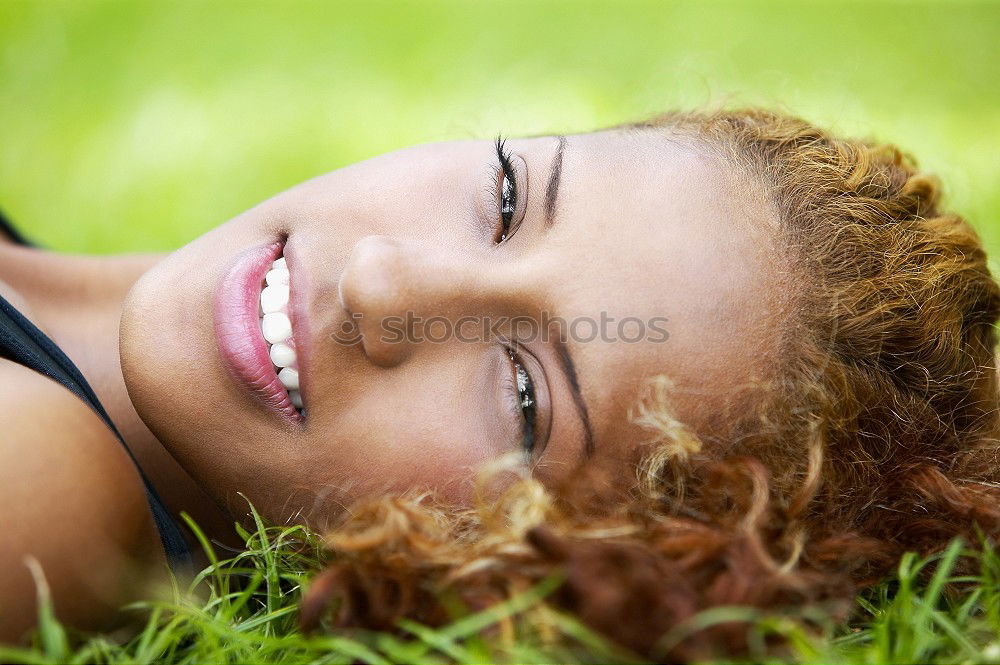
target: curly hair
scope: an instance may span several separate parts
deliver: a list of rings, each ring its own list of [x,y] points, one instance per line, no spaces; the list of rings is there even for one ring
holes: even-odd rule
[[[722,161],[764,196],[776,214],[790,272],[788,318],[781,324],[780,355],[773,375],[758,385],[752,407],[725,413],[725,433],[704,437],[673,417],[670,381],[656,376],[631,417],[651,432],[631,487],[584,469],[563,487],[545,489],[528,477],[511,485],[500,500],[482,501],[472,509],[452,510],[427,495],[380,497],[357,504],[328,537],[333,563],[315,579],[303,605],[302,625],[313,626],[332,604],[334,625],[390,629],[403,616],[434,625],[447,621],[441,593],[449,589],[473,608],[486,606],[557,572],[564,580],[549,600],[636,653],[655,658],[684,659],[741,650],[746,627],[726,623],[680,641],[662,642],[668,630],[703,609],[723,605],[746,605],[777,610],[815,604],[844,616],[859,589],[885,576],[904,551],[935,552],[957,536],[1000,534],[1000,473],[995,324],[1000,313],[1000,294],[977,234],[962,217],[939,210],[940,185],[895,147],[835,136],[800,119],[763,109],[672,113],[624,129],[682,135]]]

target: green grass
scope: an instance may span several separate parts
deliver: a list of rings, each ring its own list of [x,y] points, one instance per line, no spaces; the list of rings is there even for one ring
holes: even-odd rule
[[[844,131],[897,142],[942,176],[952,205],[978,226],[992,255],[1000,256],[1000,3],[946,1],[913,3],[828,0],[765,2],[314,2],[216,3],[185,1],[119,2],[0,0],[0,204],[33,238],[60,250],[88,252],[171,250],[286,186],[362,158],[422,141],[592,129],[673,108],[724,102],[775,105]],[[68,636],[47,614],[35,649],[0,651],[1,662],[483,662],[576,662],[612,659],[609,650],[570,618],[545,612],[552,631],[569,636],[565,647],[545,646],[532,622],[522,621],[514,643],[478,638],[479,628],[518,608],[516,603],[433,632],[409,625],[404,636],[353,634],[305,638],[294,631],[299,585],[317,563],[317,540],[299,529],[262,529],[247,535],[248,552],[212,565],[198,584],[209,600],[200,603],[180,589],[175,602],[149,604],[147,629],[123,645],[101,637]],[[811,625],[772,617],[755,618],[755,645],[780,632],[794,648],[789,660],[837,662],[1000,662],[1000,558],[952,550],[935,561],[902,560],[897,578],[864,595],[849,627],[812,617]],[[940,591],[957,556],[979,556],[981,573],[950,596]],[[740,608],[712,611],[665,639],[678,639],[687,628],[747,614]],[[930,585],[916,582],[921,566],[937,566]],[[538,604],[544,588],[517,601]]]
[[[0,663],[365,663],[376,665],[387,663],[580,662],[617,662],[630,659],[624,652],[583,627],[577,620],[546,607],[543,600],[560,582],[554,578],[483,612],[460,615],[449,625],[435,630],[413,622],[401,622],[400,634],[353,630],[339,635],[321,632],[306,637],[297,631],[297,606],[304,583],[323,561],[320,538],[300,526],[278,527],[266,525],[251,507],[257,526],[252,532],[236,527],[247,548],[230,559],[221,559],[193,522],[188,522],[200,537],[210,563],[185,590],[175,586],[172,600],[136,603],[127,609],[147,618],[139,633],[125,643],[115,642],[102,635],[71,634],[54,616],[47,592],[43,592],[37,631],[31,648],[0,647]],[[507,622],[516,629],[517,640],[484,637],[501,622]]]
[[[205,543],[211,562],[186,590],[175,587],[173,600],[137,603],[128,610],[146,618],[141,630],[129,640],[116,642],[105,636],[71,633],[56,620],[46,599],[39,612],[39,626],[31,648],[0,647],[0,662],[15,664],[72,663],[366,663],[555,663],[643,662],[593,633],[573,618],[546,605],[546,597],[560,582],[552,578],[500,605],[478,613],[460,614],[446,627],[435,629],[404,621],[396,634],[361,631],[320,632],[306,637],[296,630],[297,606],[304,582],[323,560],[320,538],[300,527],[269,527],[258,519],[255,531],[239,530],[247,550],[224,560]],[[677,627],[661,638],[665,649],[700,629],[722,622],[747,621],[751,661],[799,663],[1000,663],[1000,555],[991,547],[967,549],[957,540],[940,555],[923,560],[909,554],[901,560],[896,576],[859,597],[856,614],[847,624],[837,624],[819,611],[797,617],[777,616],[738,607],[714,608]],[[963,556],[975,560],[978,575],[955,575],[955,565]],[[786,646],[776,653],[775,639]]]

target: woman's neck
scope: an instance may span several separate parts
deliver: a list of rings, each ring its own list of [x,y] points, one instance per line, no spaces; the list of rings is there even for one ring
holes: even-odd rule
[[[118,342],[119,324],[125,296],[137,279],[160,259],[162,255],[144,254],[102,257],[67,255],[12,245],[0,242],[0,291],[16,306],[54,341],[81,370],[121,433],[128,446],[172,513],[177,516],[182,510],[191,515],[207,534],[223,542],[235,544],[231,519],[206,495],[143,423],[128,397],[121,370]]]

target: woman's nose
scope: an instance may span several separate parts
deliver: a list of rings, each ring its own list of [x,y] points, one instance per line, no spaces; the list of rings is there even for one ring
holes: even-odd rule
[[[482,263],[474,263],[470,256],[449,248],[432,247],[412,240],[381,236],[367,236],[357,242],[339,281],[340,300],[358,328],[365,353],[373,363],[382,366],[393,366],[403,361],[422,338],[422,326],[431,316],[452,322],[457,316],[471,313],[474,303],[488,300],[490,276],[483,269]]]

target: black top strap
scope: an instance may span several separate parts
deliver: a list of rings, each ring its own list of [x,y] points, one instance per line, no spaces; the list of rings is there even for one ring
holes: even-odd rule
[[[4,214],[2,210],[0,210],[0,231],[5,233],[17,244],[27,246],[34,246],[34,244],[25,238],[14,226]]]
[[[53,341],[18,311],[4,298],[0,295],[0,356],[14,361],[49,377],[69,390],[91,407],[120,441],[139,472],[150,508],[160,536],[168,561],[173,568],[188,570],[193,568],[191,553],[177,523],[166,509],[162,501],[95,394],[77,367]],[[0,226],[13,237],[19,238],[7,221],[0,214]]]

